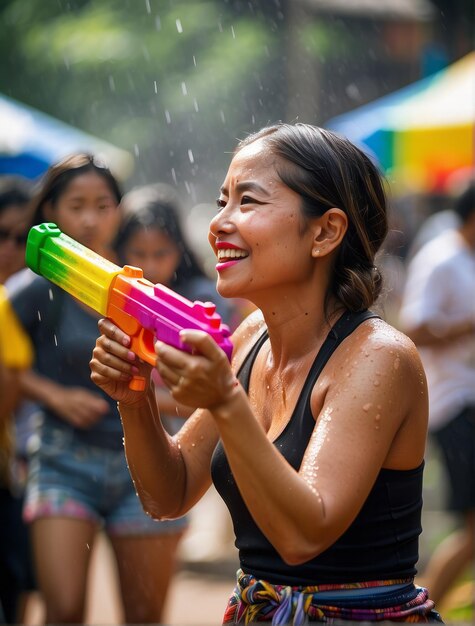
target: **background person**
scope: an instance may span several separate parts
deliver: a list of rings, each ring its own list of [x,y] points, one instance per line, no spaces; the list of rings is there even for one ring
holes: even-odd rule
[[[116,241],[116,247],[121,264],[127,264],[139,267],[144,271],[144,276],[153,283],[163,284],[191,301],[199,300],[203,302],[210,301],[216,304],[218,312],[225,323],[231,318],[232,305],[217,294],[215,284],[205,273],[184,235],[180,220],[180,205],[179,200],[173,189],[163,182],[134,189],[125,195],[122,201],[123,219]],[[178,417],[187,417],[192,412],[192,408],[178,405],[157,375],[155,385],[157,401],[170,431],[177,432]]]
[[[454,512],[460,520],[460,527],[441,542],[431,557],[424,573],[424,581],[435,601],[440,602],[458,578],[474,560],[475,530],[475,181],[472,181],[453,203],[454,227],[448,228],[425,244],[410,262],[400,315],[401,325],[418,346],[427,376],[430,402],[430,431],[438,445],[448,478],[448,509]]]
[[[196,351],[189,355],[157,341],[158,372],[178,402],[200,406],[174,438],[164,430],[152,390],[132,391],[127,385],[136,366],[145,376],[151,369],[129,352],[129,338],[108,320],[99,322],[101,332],[91,362],[93,380],[119,403],[129,467],[146,510],[157,519],[174,518],[187,512],[208,488],[212,478],[230,510],[241,560],[237,586],[227,608],[223,622],[262,621],[302,624],[308,619],[440,621],[426,590],[414,585],[421,522],[423,465],[428,409],[424,373],[413,342],[368,311],[380,292],[381,278],[373,260],[387,233],[386,203],[380,175],[368,158],[350,142],[330,132],[304,124],[280,124],[251,135],[237,147],[219,196],[217,214],[211,222],[209,240],[218,260],[218,292],[223,296],[250,299],[258,309],[235,331],[232,366],[208,334],[183,330],[182,339]]]
[[[155,522],[143,513],[128,472],[124,456],[120,421],[115,402],[91,383],[88,361],[97,336],[97,314],[41,277],[36,277],[31,284],[14,294],[11,303],[19,321],[30,337],[35,350],[35,368],[22,376],[23,392],[42,406],[43,418],[36,447],[31,454],[24,512],[25,519],[31,526],[37,577],[46,607],[46,623],[75,623],[84,621],[87,581],[91,552],[98,529],[103,528],[111,543],[117,562],[125,619],[129,623],[159,622],[162,614],[161,596],[155,592],[162,583],[162,533]],[[62,231],[106,258],[117,260],[112,244],[121,220],[119,185],[111,172],[89,154],[76,154],[52,166],[45,176],[35,201],[34,223],[54,221]]]
[[[31,425],[30,416],[18,411],[21,398],[19,379],[21,371],[30,367],[32,362],[32,352],[29,340],[15,320],[9,305],[8,296],[18,285],[24,282],[25,246],[31,215],[32,184],[21,176],[0,176],[0,361],[2,366],[4,383],[1,393],[0,410],[0,529],[0,599],[6,623],[24,623],[29,600],[36,587],[33,569],[28,529],[22,520],[23,499],[26,473],[26,447]]]

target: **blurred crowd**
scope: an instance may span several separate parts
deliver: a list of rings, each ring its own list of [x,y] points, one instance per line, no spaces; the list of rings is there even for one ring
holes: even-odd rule
[[[46,623],[77,623],[83,621],[93,545],[99,531],[108,539],[115,558],[125,619],[129,623],[161,623],[168,590],[185,546],[196,560],[216,557],[231,540],[227,522],[211,496],[200,504],[199,514],[170,521],[153,521],[141,509],[125,461],[120,420],[115,404],[90,382],[89,362],[97,334],[98,314],[25,267],[25,246],[30,227],[52,221],[65,233],[112,262],[142,267],[146,279],[167,286],[188,299],[214,302],[222,319],[233,329],[252,311],[248,302],[222,300],[215,290],[213,277],[187,239],[184,208],[174,189],[160,182],[124,193],[111,171],[89,154],[76,154],[56,164],[35,184],[18,176],[0,177],[0,537],[0,622],[26,624],[29,598],[40,596]],[[439,447],[447,478],[447,509],[455,512],[460,522],[456,531],[442,542],[421,573],[436,605],[473,562],[475,531],[474,493],[475,399],[475,187],[473,172],[444,194],[392,199],[392,227],[380,260],[387,285],[379,306],[385,319],[408,334],[420,349],[428,380],[431,405],[430,435]],[[154,380],[156,397],[170,433],[176,432],[193,408],[177,405],[157,375]],[[203,518],[214,523],[214,533],[193,534]]]

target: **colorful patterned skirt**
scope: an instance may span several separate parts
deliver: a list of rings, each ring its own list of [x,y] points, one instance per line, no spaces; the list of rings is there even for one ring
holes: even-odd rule
[[[328,622],[344,620],[355,621],[392,621],[418,623],[443,622],[439,615],[434,609],[434,602],[428,598],[427,589],[414,585],[412,579],[367,582],[350,584],[297,587],[271,584],[238,570],[236,587],[229,601],[223,620],[223,624],[246,624],[254,622],[270,622],[274,625],[288,625],[299,626],[313,622]]]

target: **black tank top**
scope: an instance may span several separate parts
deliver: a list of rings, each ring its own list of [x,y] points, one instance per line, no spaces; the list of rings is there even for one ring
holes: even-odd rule
[[[422,486],[423,464],[412,470],[381,470],[367,499],[353,523],[333,545],[313,559],[297,566],[286,564],[255,523],[240,494],[231,471],[221,441],[213,454],[211,469],[214,484],[229,509],[232,518],[242,571],[274,584],[297,585],[309,585],[401,579],[413,577],[416,572],[415,565],[418,559],[418,538],[421,532]],[[311,392],[320,373],[331,355],[342,341],[364,320],[377,316],[368,310],[357,314],[345,313],[335,324],[318,353],[307,377],[289,423],[273,443],[291,466],[298,470],[315,425],[310,406]],[[251,370],[258,352],[268,337],[266,331],[256,343],[246,358],[238,374],[241,383],[247,392]]]

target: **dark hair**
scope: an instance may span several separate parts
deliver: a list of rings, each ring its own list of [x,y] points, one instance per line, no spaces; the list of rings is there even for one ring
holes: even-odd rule
[[[459,216],[462,222],[465,223],[475,211],[475,179],[468,184],[468,185],[462,193],[455,200],[453,209],[455,213]]]
[[[180,205],[178,198],[173,189],[162,183],[135,188],[125,195],[122,202],[124,217],[115,241],[115,248],[122,262],[127,262],[124,258],[124,250],[131,237],[137,232],[143,229],[156,229],[167,235],[177,246],[180,252],[180,261],[170,285],[175,289],[180,283],[195,277],[204,277],[205,274],[184,236],[179,217]]]
[[[28,179],[18,176],[13,176],[7,175],[5,176],[0,176],[0,214],[10,207],[23,207],[27,208],[32,198],[32,183]]]
[[[73,179],[86,173],[93,172],[102,177],[109,186],[119,205],[122,195],[119,184],[109,168],[91,154],[84,153],[79,153],[67,157],[51,166],[49,168],[40,183],[40,189],[34,201],[33,224],[37,224],[45,221],[44,212],[45,205],[50,202],[53,208],[68,186]]]
[[[387,207],[382,175],[366,154],[345,138],[327,130],[302,123],[292,124],[281,123],[264,128],[240,142],[236,151],[257,140],[262,139],[273,155],[277,156],[276,171],[284,184],[301,196],[303,217],[310,218],[321,216],[329,209],[335,207],[344,211],[348,218],[348,228],[334,261],[333,274],[326,297],[326,307],[332,294],[350,311],[359,311],[369,307],[377,300],[382,288],[382,277],[375,265],[375,256],[388,232]]]

